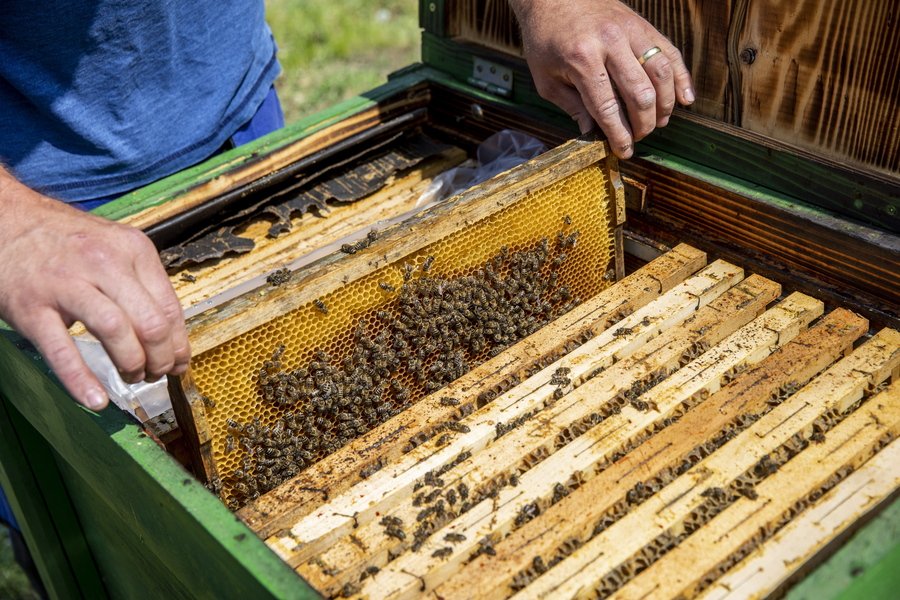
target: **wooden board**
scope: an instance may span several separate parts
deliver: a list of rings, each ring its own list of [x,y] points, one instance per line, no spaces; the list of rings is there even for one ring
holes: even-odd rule
[[[435,429],[456,416],[488,402],[516,382],[526,379],[546,361],[551,362],[598,333],[609,328],[673,287],[705,265],[705,255],[686,245],[679,245],[544,328],[539,335],[533,335],[454,382],[319,462],[306,471],[239,510],[237,515],[261,536],[266,538],[322,505],[327,498],[337,495],[362,479],[360,473],[398,457],[406,445],[417,439],[433,436]],[[460,404],[447,406],[441,398],[456,398]]]
[[[550,595],[580,596],[615,583],[602,581],[607,574],[628,561],[631,556],[654,543],[660,534],[679,535],[697,515],[703,516],[706,490],[713,488],[726,488],[746,473],[758,469],[764,456],[771,456],[790,441],[800,431],[801,439],[811,435],[814,422],[831,409],[846,401],[851,404],[862,396],[867,386],[896,368],[900,353],[890,351],[886,357],[882,346],[877,342],[868,345],[786,400],[753,424],[743,433],[704,460],[575,551],[549,572],[538,578],[518,596],[524,598],[538,598]],[[862,448],[855,448],[850,457],[860,456],[856,465],[872,455],[885,435],[895,435],[900,424],[900,406],[895,405],[884,421],[872,419],[870,410],[879,415],[882,409],[875,407],[855,413],[826,437],[827,452],[811,454],[817,459],[845,445],[847,437],[862,440]],[[646,559],[652,561],[658,554],[650,552]],[[839,461],[834,466],[838,471],[844,463]],[[828,476],[819,471],[818,476],[824,480]],[[799,472],[811,472],[807,466]],[[630,536],[624,532],[640,532]],[[861,427],[864,435],[857,436]]]
[[[763,598],[777,592],[813,557],[827,548],[836,536],[851,528],[893,495],[900,486],[900,442],[895,441],[826,493],[816,505],[797,516],[775,535],[761,544],[745,559],[713,584],[703,595],[707,598]],[[770,479],[755,487],[760,498],[739,500],[664,559],[643,573],[617,593],[623,598],[643,598],[663,590],[674,595],[678,590],[698,585],[721,557],[741,552],[758,536],[758,519],[777,521],[785,512],[792,511],[796,496],[783,494],[783,488],[796,486],[796,481],[804,481],[810,494],[816,492],[817,478],[828,477],[839,462],[828,456],[827,452],[847,452],[847,446],[834,447],[847,440],[836,431],[830,444],[815,446],[796,463],[789,463]],[[867,412],[873,426],[890,407],[900,405],[900,381],[872,399],[875,408]],[[715,554],[703,551],[711,547],[717,548]]]
[[[819,327],[791,342],[708,400],[644,444],[630,450],[619,446],[623,441],[616,430],[604,429],[588,449],[596,452],[603,473],[598,477],[585,476],[576,489],[566,494],[551,509],[552,482],[567,478],[568,468],[550,458],[545,473],[551,473],[552,465],[564,470],[550,480],[549,490],[535,512],[540,516],[530,521],[501,543],[502,529],[495,545],[496,558],[506,557],[519,564],[509,570],[504,563],[494,564],[491,556],[479,557],[465,570],[456,575],[452,584],[435,591],[439,595],[459,595],[461,581],[466,580],[485,597],[496,596],[534,556],[540,556],[549,564],[553,550],[567,540],[590,532],[592,525],[635,485],[664,470],[667,465],[677,465],[709,436],[717,435],[721,428],[739,415],[758,411],[773,391],[780,389],[777,378],[771,376],[772,364],[783,358],[794,361],[795,375],[801,377],[804,370],[815,374],[817,364],[834,358],[865,329],[860,322],[838,315],[831,321],[844,322],[838,327],[851,326],[844,334],[833,336],[826,327]],[[397,593],[400,598],[416,579],[404,575],[404,571],[423,577],[427,588],[432,589],[453,573],[439,568],[440,561],[429,559],[426,551],[408,556],[407,564],[389,565],[389,569],[375,576],[373,583],[380,582],[381,588],[363,587],[375,598]],[[471,541],[457,561],[467,558],[483,536],[492,536],[496,512],[523,493],[515,488],[504,490],[493,508],[487,507],[487,516],[465,514],[466,519],[481,517],[474,529],[463,529]],[[522,475],[522,488],[526,482],[533,486],[548,485],[546,477],[529,472]],[[603,459],[627,450],[626,456],[609,469],[605,469]],[[814,340],[823,342],[820,354],[809,351],[807,344]],[[530,499],[526,496],[513,506],[515,516],[528,504]],[[621,435],[625,440],[636,437],[640,440],[641,429]],[[594,467],[590,461],[584,469],[578,469],[575,473]],[[521,546],[524,540],[530,540],[525,551]],[[748,392],[757,400],[741,397]],[[564,519],[558,520],[552,517],[564,514]],[[534,473],[543,472],[541,464]]]
[[[900,169],[900,74],[896,66],[900,58],[900,27],[895,0],[853,0],[842,2],[823,2],[808,0],[787,4],[773,0],[735,3],[746,6],[745,26],[731,42],[739,57],[740,78],[736,87],[742,104],[736,124],[751,130],[828,156],[871,167],[896,177]],[[756,60],[746,60],[752,53]]]

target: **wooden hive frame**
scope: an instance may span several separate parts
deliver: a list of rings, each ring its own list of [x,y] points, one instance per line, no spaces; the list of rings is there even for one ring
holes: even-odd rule
[[[621,226],[624,216],[624,198],[615,168],[615,161],[602,142],[576,140],[474,188],[430,210],[419,213],[403,223],[380,232],[377,240],[352,256],[337,251],[292,273],[288,281],[276,287],[266,285],[250,291],[187,321],[194,355],[199,356],[298,308],[313,305],[315,301],[427,247],[455,231],[472,226],[572,175],[590,169],[606,174],[604,187],[591,192],[607,199],[605,213],[598,216],[612,236],[610,242],[620,249],[610,252],[611,260],[598,273],[609,272],[611,278],[622,275]],[[170,382],[175,414],[184,432],[195,471],[207,482],[216,482],[220,475],[212,448],[215,441],[209,421],[209,406],[195,383],[194,372]]]

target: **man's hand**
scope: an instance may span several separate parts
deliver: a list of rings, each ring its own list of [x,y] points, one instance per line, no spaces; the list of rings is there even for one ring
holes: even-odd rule
[[[152,243],[141,231],[87,214],[30,190],[0,168],[0,317],[33,342],[73,397],[88,408],[99,410],[108,404],[105,390],[83,361],[66,329],[79,320],[101,342],[126,382],[153,381],[167,373],[180,374],[186,370],[190,351],[181,308]]]
[[[622,158],[629,158],[633,153],[634,142],[643,138],[655,128],[666,126],[676,101],[686,106],[694,101],[692,81],[679,51],[650,24],[618,0],[510,0],[521,27],[526,57],[539,93],[571,115],[583,132],[590,130],[595,121],[605,133],[615,153]],[[662,51],[654,54],[653,47],[657,47]],[[639,59],[643,56],[647,57],[643,65]]]

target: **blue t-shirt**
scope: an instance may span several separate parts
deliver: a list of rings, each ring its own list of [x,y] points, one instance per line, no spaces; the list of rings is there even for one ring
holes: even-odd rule
[[[271,32],[265,22],[263,0],[233,2],[206,0],[0,0],[0,160],[25,184],[53,197],[72,202],[122,193],[184,168],[209,156],[254,115],[280,71]]]

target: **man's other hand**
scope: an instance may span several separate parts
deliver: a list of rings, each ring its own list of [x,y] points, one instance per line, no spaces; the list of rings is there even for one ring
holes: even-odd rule
[[[83,361],[67,329],[79,320],[102,344],[126,382],[153,381],[166,374],[184,374],[191,355],[181,307],[151,241],[139,230],[93,216],[36,193],[0,169],[0,317],[34,343],[68,391],[84,406],[96,410],[106,407],[108,399],[102,386]]]

